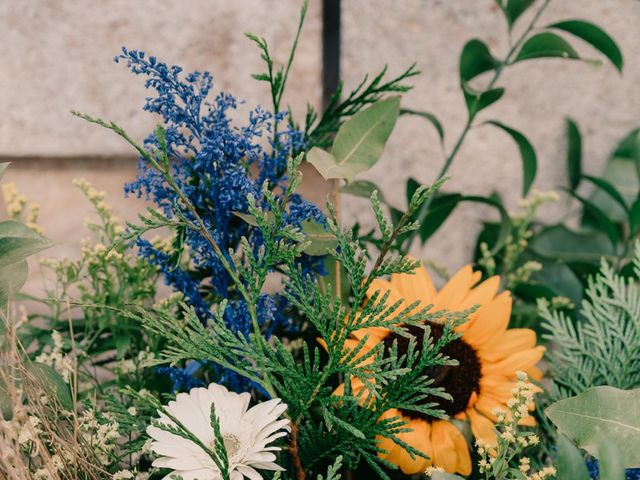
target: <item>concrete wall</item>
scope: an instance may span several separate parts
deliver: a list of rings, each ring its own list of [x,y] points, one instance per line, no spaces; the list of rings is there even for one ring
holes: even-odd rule
[[[213,72],[219,87],[247,100],[248,105],[270,105],[265,85],[256,84],[249,75],[263,69],[257,50],[242,34],[247,30],[267,37],[277,59],[284,62],[297,22],[299,0],[244,0],[238,3],[219,0],[135,0],[90,1],[86,0],[5,0],[0,2],[0,57],[4,65],[0,73],[0,159],[14,161],[5,181],[14,181],[32,200],[43,204],[42,222],[48,235],[62,243],[59,252],[72,255],[83,235],[82,220],[89,210],[69,181],[76,176],[85,176],[103,190],[124,218],[133,218],[142,205],[122,198],[121,185],[135,174],[129,148],[114,135],[69,116],[68,110],[76,109],[119,122],[137,139],[147,134],[157,119],[140,110],[146,95],[142,81],[111,61],[122,45],[143,49],[170,63],[180,63],[186,70],[207,69]],[[580,122],[586,138],[586,169],[597,174],[616,140],[639,123],[640,96],[637,92],[640,69],[635,53],[640,43],[640,2],[633,0],[554,0],[542,23],[568,17],[588,18],[606,27],[619,42],[626,57],[626,72],[620,77],[608,63],[598,67],[578,62],[534,61],[509,69],[502,81],[508,94],[489,114],[527,133],[538,150],[540,166],[536,188],[548,189],[564,183],[563,120],[568,114]],[[413,81],[416,88],[403,99],[403,106],[434,111],[446,127],[448,149],[465,121],[465,110],[457,83],[458,54],[466,39],[480,36],[499,56],[506,48],[504,23],[492,0],[343,0],[343,73],[347,86],[354,86],[365,72],[375,72],[387,62],[393,74],[415,61],[424,73]],[[502,133],[483,126],[472,132],[451,172],[453,179],[447,188],[485,194],[498,189],[513,205],[521,188],[520,163],[515,145]],[[436,136],[429,125],[419,119],[401,119],[381,163],[365,176],[379,184],[392,203],[403,207],[405,177],[410,175],[429,183],[443,163]],[[307,101],[319,106],[321,93],[320,1],[312,0],[286,100],[300,118]],[[492,213],[475,207],[462,207],[424,251],[413,252],[454,268],[468,260],[479,218]],[[344,217],[368,218],[357,198],[346,197],[342,199]],[[328,187],[309,174],[305,191],[321,200]],[[576,41],[579,51],[592,58],[599,55]]]
[[[640,124],[640,63],[637,52],[640,47],[640,2],[632,0],[554,0],[538,24],[573,18],[587,19],[604,27],[618,41],[627,62],[622,77],[607,61],[598,67],[587,63],[558,60],[537,60],[523,63],[508,69],[498,84],[507,89],[504,98],[481,115],[478,120],[496,118],[526,134],[537,149],[539,170],[534,188],[547,191],[566,184],[564,118],[569,115],[580,124],[585,141],[584,169],[594,174],[600,174],[605,161],[618,140]],[[450,150],[466,120],[466,110],[458,83],[458,57],[464,43],[475,36],[484,40],[497,57],[504,56],[508,48],[504,19],[492,0],[404,0],[398,3],[386,0],[346,0],[343,6],[343,73],[348,84],[353,85],[366,73],[380,68],[387,62],[391,73],[398,73],[415,61],[423,74],[412,81],[415,87],[403,100],[403,106],[435,113],[446,128],[446,148]],[[487,194],[498,190],[514,209],[521,191],[521,162],[515,143],[502,132],[486,126],[471,132],[450,172],[452,179],[445,189],[473,194]],[[400,119],[381,162],[363,176],[380,184],[390,202],[405,208],[405,177],[412,176],[423,182],[432,182],[443,164],[438,138],[433,128],[423,120],[415,117]],[[492,218],[494,212],[474,204],[461,206],[424,249],[415,248],[414,254],[443,264],[452,269],[470,260],[480,218]],[[364,218],[361,200],[344,198],[345,214]],[[598,53],[579,40],[570,41],[585,58],[602,58]],[[545,211],[552,217],[566,211],[566,201]],[[529,15],[520,20],[514,32],[515,38],[529,19]]]

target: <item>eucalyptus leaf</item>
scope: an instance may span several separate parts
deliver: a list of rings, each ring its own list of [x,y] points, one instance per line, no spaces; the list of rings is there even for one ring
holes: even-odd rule
[[[616,43],[607,32],[595,24],[582,20],[566,20],[548,25],[547,28],[562,30],[580,38],[598,50],[606,56],[620,73],[623,69],[624,63],[622,52]]]
[[[567,150],[567,164],[569,184],[569,188],[573,191],[577,188],[580,182],[581,173],[582,149],[582,138],[577,124],[571,119],[567,117],[566,122]]]
[[[550,32],[541,32],[529,38],[523,45],[516,57],[514,63],[537,58],[556,57],[571,59],[579,59],[580,57],[570,44],[560,36]]]
[[[584,456],[576,446],[564,435],[558,434],[556,439],[557,455],[556,464],[557,471],[556,480],[592,480],[587,468]]]
[[[301,223],[301,228],[306,237],[307,241],[312,242],[303,250],[307,255],[316,256],[326,255],[336,248],[337,244],[337,239],[332,233],[327,231],[321,224],[313,220],[306,220]]]
[[[607,386],[598,386],[587,390],[576,396],[556,402],[544,411],[560,432],[572,440],[579,446],[594,456],[598,457],[602,449],[602,445],[607,443],[616,448],[620,454],[623,465],[628,468],[640,466],[640,389],[628,390],[622,390]]]
[[[60,405],[65,409],[71,411],[73,408],[73,402],[69,386],[64,381],[61,375],[48,365],[38,362],[32,362],[25,365],[27,372],[32,375],[37,384],[41,387],[52,397],[56,398]]]
[[[26,260],[21,260],[0,268],[0,309],[2,309],[7,303],[9,299],[19,291],[26,281],[28,272],[28,268]]]
[[[51,242],[47,239],[39,235],[22,223],[12,220],[0,222],[0,268],[25,259],[27,257],[51,246]]]
[[[319,172],[326,179],[344,179],[348,182],[353,181],[356,175],[370,169],[379,159],[396,122],[399,113],[400,97],[392,97],[378,102],[357,113],[341,126],[334,141],[331,154],[316,147],[312,148],[307,154],[307,159]]]
[[[6,170],[10,164],[10,162],[2,162],[4,163],[0,163],[0,180],[1,180]]]
[[[523,197],[527,195],[534,180],[535,180],[537,169],[537,156],[535,150],[527,138],[522,133],[495,120],[491,120],[485,123],[498,127],[511,136],[511,137],[516,143],[518,147],[522,161],[523,173],[523,188],[522,192]]]
[[[464,477],[459,476],[455,474],[449,473],[442,471],[434,471],[431,475],[430,479],[435,480],[464,480]]]
[[[599,478],[609,480],[624,480],[627,478],[624,464],[621,453],[615,445],[603,437],[596,439],[595,455],[599,461]]]

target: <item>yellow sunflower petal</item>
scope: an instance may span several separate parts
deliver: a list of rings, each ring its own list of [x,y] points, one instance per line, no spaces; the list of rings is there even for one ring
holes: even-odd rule
[[[501,374],[509,377],[513,377],[517,371],[524,371],[536,365],[543,355],[545,350],[544,346],[538,346],[533,348],[515,353],[498,362],[490,363],[483,362],[482,369],[482,375],[488,375]]]
[[[497,421],[496,415],[494,413],[495,409],[500,409],[506,413],[508,409],[505,404],[487,396],[480,396],[475,404],[475,408],[486,417],[494,422]]]
[[[497,437],[494,423],[486,417],[480,414],[473,408],[467,411],[471,427],[472,432],[475,438],[481,440],[488,446],[495,446],[497,443]]]
[[[424,267],[420,266],[414,270],[412,274],[393,274],[391,277],[391,284],[397,288],[402,296],[410,303],[419,300],[421,303],[421,309],[432,303],[436,295],[436,290],[430,276]]]
[[[388,329],[380,327],[369,327],[360,329],[352,333],[352,336],[358,340],[360,340],[367,335],[370,337],[367,344],[371,343],[375,344],[386,337],[389,333]]]
[[[477,350],[481,349],[484,345],[495,338],[501,336],[506,331],[511,313],[512,301],[510,293],[506,291],[497,296],[492,300],[481,307],[475,314],[473,320],[470,321],[467,328],[463,331],[463,340],[469,344]]]
[[[495,399],[506,404],[513,396],[512,390],[516,386],[514,382],[505,377],[499,376],[485,376],[479,381],[480,389],[480,395],[483,396],[485,395]]]
[[[412,419],[406,426],[413,431],[397,434],[398,438],[420,451],[431,457],[431,453],[432,445],[430,441],[430,430],[429,425],[426,421],[418,419]],[[413,457],[403,448],[398,448],[392,452],[387,456],[387,460],[399,466],[403,473],[408,474],[422,473],[431,463],[431,461],[420,456]]]
[[[432,423],[431,436],[431,440],[433,452],[433,462],[434,466],[440,467],[449,473],[455,473],[457,466],[457,454],[453,437],[454,434],[451,429],[452,427],[457,433],[457,429],[447,421],[439,420]]]
[[[461,311],[472,307],[475,305],[482,305],[488,302],[494,298],[500,286],[500,276],[493,276],[474,287],[464,299],[460,306]]]
[[[452,424],[450,424],[454,431],[451,432],[451,438],[453,439],[457,460],[456,472],[466,476],[470,474],[472,469],[471,458],[469,452],[469,448],[466,440],[460,431]]]
[[[380,298],[387,292],[389,292],[389,297],[387,303],[392,304],[403,298],[397,288],[393,285],[389,281],[381,279],[375,279],[368,288],[367,295],[370,299],[377,291]]]
[[[534,330],[523,328],[518,329],[508,329],[502,336],[498,337],[493,341],[486,343],[478,353],[482,360],[496,362],[503,359],[516,352],[532,348],[536,345],[536,334]]]
[[[434,305],[434,310],[438,310],[447,309],[453,311],[459,310],[460,303],[468,294],[473,285],[475,276],[471,266],[467,265],[458,271],[436,295],[433,301]]]
[[[378,444],[376,445],[380,448],[386,451],[386,453],[379,452],[378,457],[385,459],[387,459],[389,455],[393,452],[398,445],[389,438],[385,437],[377,437]]]
[[[351,381],[352,395],[359,396],[364,388],[364,383],[358,378],[354,377]],[[345,392],[345,384],[343,383],[336,388],[333,392],[333,396],[344,396]]]

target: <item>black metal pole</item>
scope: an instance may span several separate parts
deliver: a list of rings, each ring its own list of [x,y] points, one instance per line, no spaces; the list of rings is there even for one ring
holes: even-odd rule
[[[341,35],[341,0],[323,0],[322,5],[322,64],[323,108],[327,105],[329,100],[337,88],[340,80],[340,57]]]

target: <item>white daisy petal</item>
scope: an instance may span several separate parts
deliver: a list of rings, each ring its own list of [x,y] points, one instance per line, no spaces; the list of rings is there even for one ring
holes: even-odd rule
[[[263,477],[254,469],[250,467],[243,466],[239,466],[238,468],[238,472],[239,472],[243,475],[251,480],[263,480]]]
[[[286,435],[289,430],[289,420],[279,419],[287,407],[280,399],[272,399],[249,408],[251,397],[247,392],[240,394],[231,392],[221,385],[212,384],[205,388],[194,388],[188,393],[179,393],[174,401],[169,402],[166,410],[174,417],[193,435],[208,448],[213,449],[216,442],[210,420],[212,403],[219,419],[220,429],[227,452],[231,480],[263,480],[257,469],[281,471],[285,470],[274,462],[277,457],[273,452],[279,451],[280,447],[268,445],[273,441]],[[150,449],[160,456],[154,460],[153,466],[172,469],[174,474],[182,476],[184,480],[220,480],[220,473],[214,461],[197,443],[150,425],[146,431],[153,440]],[[173,422],[163,413],[159,411],[159,420],[163,423],[175,426]]]

